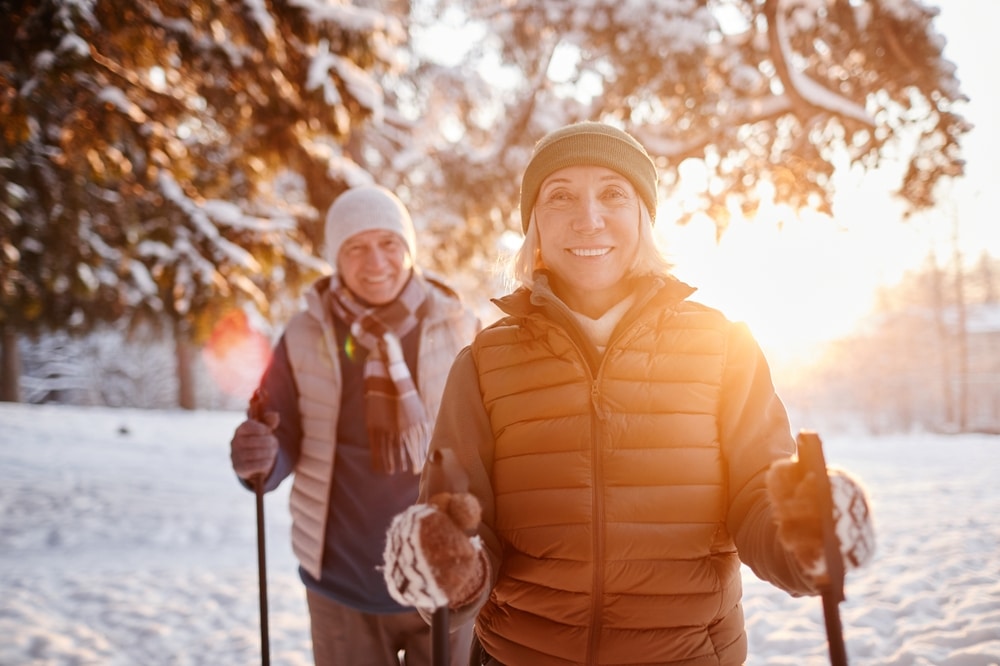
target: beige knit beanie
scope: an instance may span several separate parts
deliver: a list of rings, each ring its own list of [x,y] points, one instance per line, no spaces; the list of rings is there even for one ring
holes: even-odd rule
[[[523,229],[526,233],[532,211],[542,183],[553,172],[569,166],[584,165],[602,166],[618,172],[630,181],[649,210],[651,218],[655,221],[657,202],[657,170],[651,158],[643,146],[630,134],[606,124],[595,122],[578,122],[550,132],[537,143],[522,178],[520,198],[520,209]]]
[[[342,244],[350,237],[361,232],[371,230],[387,230],[398,234],[406,243],[411,259],[416,262],[416,245],[415,232],[411,217],[402,202],[389,190],[380,186],[362,186],[348,189],[335,200],[327,212],[325,226],[325,259],[336,269],[337,258]]]

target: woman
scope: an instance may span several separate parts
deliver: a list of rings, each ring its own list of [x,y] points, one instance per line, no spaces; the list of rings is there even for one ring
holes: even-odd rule
[[[485,664],[743,664],[747,647],[741,604],[741,561],[762,578],[795,595],[816,594],[821,545],[817,508],[805,500],[815,488],[789,460],[796,450],[786,412],[772,385],[767,363],[747,328],[688,298],[694,289],[673,278],[651,235],[656,206],[656,168],[644,148],[630,135],[606,124],[578,123],[554,131],[538,142],[521,181],[521,214],[525,240],[513,267],[521,288],[495,302],[507,316],[484,330],[456,359],[449,376],[431,444],[432,454],[450,449],[483,513],[472,546],[482,550],[451,565],[441,553],[440,524],[397,518],[388,536],[385,576],[391,592],[426,610],[446,597],[455,622],[474,617]],[[866,504],[858,543],[844,543],[850,565],[858,565],[870,555],[871,529]],[[849,481],[849,499],[864,502],[860,485]],[[425,472],[420,502],[432,499]]]

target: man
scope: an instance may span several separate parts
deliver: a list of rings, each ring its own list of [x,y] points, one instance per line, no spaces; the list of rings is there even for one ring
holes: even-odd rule
[[[316,665],[399,665],[398,652],[403,651],[407,666],[431,664],[430,629],[415,611],[391,599],[380,572],[386,530],[392,517],[416,501],[420,476],[447,374],[456,353],[470,342],[480,323],[452,290],[416,267],[415,232],[408,212],[397,197],[383,187],[369,186],[349,189],[328,210],[325,233],[325,256],[335,272],[319,280],[306,294],[306,309],[292,318],[279,341],[259,386],[260,407],[237,428],[230,447],[235,473],[249,486],[262,477],[264,492],[275,489],[287,476],[294,475],[290,498],[293,549],[300,563],[300,576],[306,588]],[[467,663],[472,624],[451,634],[453,663]]]

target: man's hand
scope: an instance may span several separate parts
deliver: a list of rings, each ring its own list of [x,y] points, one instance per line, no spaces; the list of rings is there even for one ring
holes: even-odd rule
[[[249,482],[265,477],[269,474],[275,463],[279,446],[278,440],[273,433],[279,422],[279,414],[275,412],[263,413],[263,421],[248,419],[238,426],[231,441],[231,459],[234,470],[239,477]]]

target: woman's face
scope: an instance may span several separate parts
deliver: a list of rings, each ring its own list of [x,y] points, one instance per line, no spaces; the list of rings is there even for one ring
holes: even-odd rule
[[[639,199],[634,187],[625,177],[610,169],[597,166],[572,166],[555,171],[543,181],[534,209],[542,264],[553,273],[553,289],[571,309],[595,318],[627,296],[629,285],[624,278],[638,251],[640,215]]]

